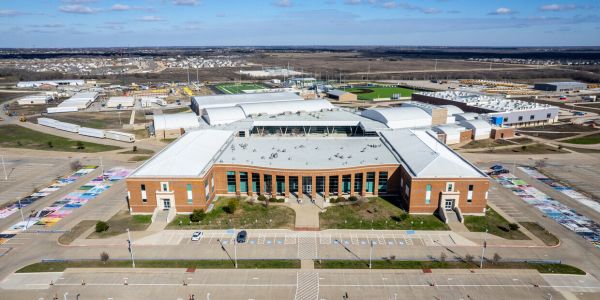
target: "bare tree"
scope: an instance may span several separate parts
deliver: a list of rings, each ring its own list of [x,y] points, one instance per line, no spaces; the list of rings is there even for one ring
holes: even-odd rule
[[[493,259],[493,263],[497,263],[501,261],[502,259],[502,258],[498,253],[494,253],[493,257],[492,261]]]
[[[474,258],[474,256],[470,254],[466,254],[464,259],[465,259],[466,262],[471,263],[473,262]]]
[[[108,253],[103,251],[104,252],[100,253],[100,260],[104,263],[102,264],[106,264],[106,263],[109,259],[109,255]]]
[[[70,163],[70,169],[73,171],[75,171],[81,168],[82,166],[81,162],[79,160],[75,160]]]
[[[441,252],[440,257],[440,262],[446,262],[447,256],[444,252]]]

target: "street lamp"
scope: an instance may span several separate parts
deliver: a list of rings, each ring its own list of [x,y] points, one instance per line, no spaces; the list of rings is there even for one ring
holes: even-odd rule
[[[487,247],[487,237],[488,229],[486,228],[484,239],[484,241],[482,247],[482,252],[480,264],[480,269],[482,269],[483,265],[484,256],[486,247]]]
[[[373,241],[371,241],[370,249],[369,254],[369,269],[373,268],[372,267],[372,254],[373,248],[375,244],[375,242]]]
[[[23,207],[22,208],[21,199],[20,197],[17,197],[18,205],[19,203],[18,207],[19,205],[19,210],[21,217],[23,224],[24,222]],[[23,226],[23,231],[26,230],[25,226],[24,228]]]
[[[0,156],[1,163],[3,168],[4,174],[4,180],[7,181],[8,179],[8,175],[6,169],[5,163],[4,160],[4,156]]]
[[[130,234],[130,232],[129,228],[127,228],[128,240],[127,239],[128,244],[128,248],[130,255],[130,256],[132,263],[132,268],[135,268],[134,254],[133,253],[132,246],[132,242]]]

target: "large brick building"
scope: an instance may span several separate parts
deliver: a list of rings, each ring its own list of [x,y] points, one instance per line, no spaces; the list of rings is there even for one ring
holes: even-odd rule
[[[168,210],[170,215],[177,213],[190,213],[194,208],[209,209],[211,203],[219,195],[234,195],[255,196],[260,194],[295,199],[328,199],[333,196],[347,197],[353,195],[367,196],[386,195],[400,198],[409,212],[414,214],[455,213],[461,218],[463,214],[483,214],[485,210],[489,185],[488,177],[437,139],[435,133],[426,130],[394,129],[383,130],[367,135],[326,134],[322,135],[266,135],[256,134],[240,136],[236,130],[201,129],[190,131],[138,168],[127,180],[129,204],[132,213],[145,213],[150,214]]]

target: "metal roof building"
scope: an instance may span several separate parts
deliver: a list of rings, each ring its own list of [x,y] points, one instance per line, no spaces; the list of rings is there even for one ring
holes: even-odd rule
[[[198,117],[193,113],[179,113],[175,114],[171,114],[153,115],[153,125],[155,130],[164,130],[185,129],[198,128],[199,126]]]
[[[294,101],[303,100],[303,98],[292,92],[278,92],[274,93],[260,93],[238,94],[228,94],[220,95],[200,96],[192,97],[191,108],[197,115],[201,115],[203,110],[207,108],[224,107],[232,107],[240,104],[251,103],[271,102],[288,101]]]
[[[468,129],[472,129],[473,131],[473,139],[475,140],[488,139],[490,136],[492,128],[491,124],[484,120],[473,119],[471,120],[464,120],[459,122],[460,125],[463,126]]]
[[[570,91],[583,90],[587,89],[587,84],[579,82],[549,82],[547,83],[538,83],[534,84],[534,89],[538,90],[547,91],[552,91],[563,92]]]
[[[426,127],[431,125],[432,121],[432,116],[422,109],[417,107],[396,107],[392,108],[383,108],[367,109],[360,114],[363,116],[385,124],[387,127],[395,129],[402,128],[411,128]]]
[[[443,125],[439,125],[432,127],[432,130],[438,133],[441,133],[445,135],[445,143],[448,144],[455,144],[460,142],[461,140],[461,133],[465,131],[466,129],[465,127],[454,124],[445,124]]]

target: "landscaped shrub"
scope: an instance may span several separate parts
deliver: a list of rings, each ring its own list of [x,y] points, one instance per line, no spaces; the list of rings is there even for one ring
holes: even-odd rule
[[[278,199],[274,197],[272,197],[267,201],[272,202],[278,202]]]
[[[202,209],[194,209],[192,213],[189,217],[190,221],[195,222],[199,222],[201,221],[205,218],[206,214]]]
[[[239,206],[239,200],[237,199],[231,199],[228,203],[228,204],[223,207],[223,211],[224,211],[229,214],[234,214],[237,209]]]
[[[99,233],[102,232],[107,231],[109,228],[109,224],[103,221],[98,221],[96,224],[95,228],[95,232]]]
[[[328,200],[330,200],[330,203],[338,203],[338,198],[332,197]]]
[[[348,201],[354,202],[358,201],[358,197],[354,196],[350,196],[348,199]]]
[[[517,230],[519,229],[519,225],[515,223],[509,223],[509,229],[512,230]]]
[[[340,202],[344,202],[347,200],[343,197],[339,196],[338,198],[337,196],[337,200],[338,204]]]
[[[259,201],[264,201],[268,199],[263,195],[262,194],[258,196],[257,199]]]

